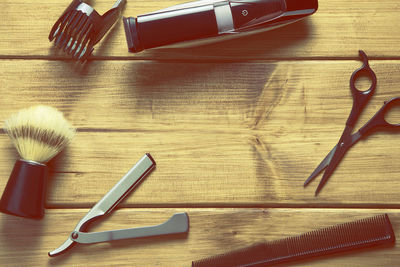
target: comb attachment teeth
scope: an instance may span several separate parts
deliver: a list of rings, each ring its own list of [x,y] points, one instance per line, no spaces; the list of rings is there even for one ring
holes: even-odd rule
[[[75,60],[83,62],[91,55],[94,50],[94,47],[111,28],[115,24],[116,20],[120,17],[122,8],[126,2],[126,0],[117,0],[110,10],[101,16],[90,6],[80,0],[74,0],[72,2],[53,26],[49,35],[49,40],[54,42],[55,46],[69,55]]]
[[[79,1],[74,1],[54,25],[49,35],[49,40],[54,41],[54,45],[59,49],[70,55],[75,60],[83,62],[90,56],[94,49],[93,48],[97,33],[96,25],[101,25],[101,17],[91,6]]]
[[[192,267],[214,267],[228,266],[232,267],[237,266],[266,266],[289,261],[298,260],[314,256],[320,256],[345,251],[381,245],[387,243],[392,243],[396,240],[389,218],[387,214],[376,216],[333,226],[316,230],[292,237],[258,244],[238,250],[192,262]]]

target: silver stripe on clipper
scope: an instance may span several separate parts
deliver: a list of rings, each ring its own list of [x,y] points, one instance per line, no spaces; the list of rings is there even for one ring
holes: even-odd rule
[[[230,6],[228,1],[226,1],[222,2],[214,3],[214,10],[217,24],[218,28],[218,33],[224,33],[229,32],[234,30],[234,26],[232,14]]]

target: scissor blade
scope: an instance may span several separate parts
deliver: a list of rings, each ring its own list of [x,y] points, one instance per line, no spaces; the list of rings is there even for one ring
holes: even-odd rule
[[[304,183],[304,186],[306,186],[320,174],[329,164],[336,150],[337,146],[337,144],[327,155],[323,160],[307,179]]]
[[[352,128],[353,127],[346,126],[338,143],[336,146],[336,149],[331,159],[317,188],[315,194],[316,197],[327,181],[333,173],[335,169],[338,165],[348,149],[354,144],[353,139],[351,134]]]
[[[320,174],[329,164],[336,150],[337,146],[337,144],[327,155],[323,160],[307,179],[304,183],[304,186],[306,186]],[[362,136],[361,135],[359,132],[357,132],[351,135],[351,142],[349,145],[350,148],[352,146],[360,140]]]
[[[347,147],[343,147],[346,145],[343,145],[337,149],[336,150],[329,164],[326,169],[320,182],[316,190],[315,195],[316,196],[317,196],[319,192],[320,192],[327,181],[331,176],[345,154],[348,149]]]

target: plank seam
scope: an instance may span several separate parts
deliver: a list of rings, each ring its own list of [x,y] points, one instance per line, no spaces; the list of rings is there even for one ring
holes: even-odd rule
[[[166,59],[150,57],[144,57],[140,56],[134,57],[100,57],[92,56],[89,61],[154,61],[164,63],[236,63],[251,62],[255,63],[260,62],[260,63],[272,61],[276,62],[277,61],[289,62],[296,61],[348,61],[359,60],[359,57],[356,56],[352,57],[326,57],[322,56],[310,57],[273,57],[269,57],[264,59],[256,58],[233,59],[231,58],[222,58],[218,59],[214,58],[197,58],[172,58]],[[61,57],[34,56],[14,55],[0,55],[0,60],[34,60],[53,61],[74,62],[74,60],[69,58]],[[400,56],[384,57],[386,56],[369,56],[369,60],[392,61],[396,60],[400,60]]]

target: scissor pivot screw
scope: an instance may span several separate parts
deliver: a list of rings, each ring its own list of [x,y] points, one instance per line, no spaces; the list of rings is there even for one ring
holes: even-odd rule
[[[77,232],[73,232],[71,235],[72,240],[73,239],[77,239],[79,235],[78,234]]]

